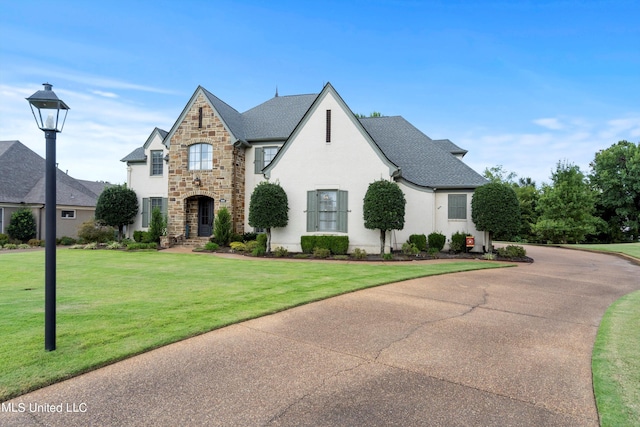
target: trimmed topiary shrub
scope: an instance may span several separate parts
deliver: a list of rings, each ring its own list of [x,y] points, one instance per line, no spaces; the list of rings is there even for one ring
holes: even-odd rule
[[[408,242],[413,244],[421,251],[426,251],[427,249],[427,239],[426,235],[422,234],[413,234],[409,236]]]
[[[438,232],[434,232],[428,235],[428,244],[429,254],[433,251],[440,252],[444,247],[446,240],[446,236]]]

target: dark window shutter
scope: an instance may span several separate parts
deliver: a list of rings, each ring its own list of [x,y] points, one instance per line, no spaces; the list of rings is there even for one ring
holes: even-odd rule
[[[317,191],[307,191],[307,232],[313,232],[317,231]]]
[[[142,227],[148,227],[149,223],[150,200],[149,198],[148,198],[143,198],[142,201]]]
[[[338,190],[338,201],[337,206],[338,210],[337,223],[337,232],[348,232],[348,191]]]
[[[256,147],[255,151],[254,172],[257,174],[261,173],[263,168],[264,162],[264,152],[263,148]]]

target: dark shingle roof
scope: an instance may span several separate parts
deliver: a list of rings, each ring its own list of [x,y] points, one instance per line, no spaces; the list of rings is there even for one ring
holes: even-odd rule
[[[141,147],[137,148],[133,151],[123,158],[120,160],[123,162],[146,162],[146,156],[144,152],[144,147]]]
[[[0,141],[0,203],[31,203],[45,204],[45,160],[27,147],[18,141]],[[100,193],[108,183],[93,183],[87,186],[85,181],[76,180],[58,169],[56,169],[56,193],[58,205],[85,206],[95,206]]]
[[[245,140],[244,124],[242,115],[236,110],[202,87],[204,93],[227,126],[232,134],[239,140]]]
[[[318,94],[309,94],[305,95],[277,96],[247,111],[242,114],[245,125],[245,136],[247,141],[265,139],[284,139],[288,138],[316,98]]]
[[[465,155],[469,152],[466,150],[461,148],[448,139],[442,139],[438,140],[433,140],[433,142],[441,148],[455,155]]]
[[[402,176],[406,180],[421,186],[436,188],[472,188],[485,184],[486,180],[480,175],[416,128],[400,116],[388,117],[366,118],[359,119],[365,129],[388,158],[394,163],[400,167]]]

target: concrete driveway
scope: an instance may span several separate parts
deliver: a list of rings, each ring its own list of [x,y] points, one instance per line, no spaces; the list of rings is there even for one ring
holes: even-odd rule
[[[623,295],[640,288],[639,267],[613,256],[551,248],[526,247],[536,263],[513,268],[462,273],[407,281],[345,295],[233,326],[186,340],[5,402],[0,417],[1,426],[352,426],[400,425],[485,426],[599,426],[591,379],[591,353],[599,322],[608,305]]]

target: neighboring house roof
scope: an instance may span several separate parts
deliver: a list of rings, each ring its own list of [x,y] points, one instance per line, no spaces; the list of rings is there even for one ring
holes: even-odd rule
[[[389,159],[400,167],[402,178],[416,185],[434,188],[473,188],[486,184],[487,180],[464,163],[431,139],[400,116],[385,117],[361,118],[360,122]]]
[[[45,200],[45,160],[19,141],[0,141],[0,203],[11,203],[44,204]],[[58,169],[56,169],[56,193],[58,205],[81,206],[95,206],[99,195],[105,187],[111,184],[100,182],[81,181],[73,178]]]

